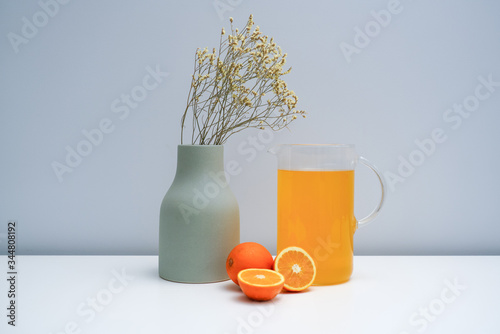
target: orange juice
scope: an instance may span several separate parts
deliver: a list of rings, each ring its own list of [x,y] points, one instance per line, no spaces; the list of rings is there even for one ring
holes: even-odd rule
[[[278,230],[277,249],[278,253],[283,249],[290,246],[298,246],[307,251],[314,259],[317,269],[317,274],[313,285],[326,285],[342,283],[348,281],[352,273],[353,245],[353,235],[356,228],[356,220],[354,216],[354,170],[328,171],[307,171],[285,170],[278,169]]]

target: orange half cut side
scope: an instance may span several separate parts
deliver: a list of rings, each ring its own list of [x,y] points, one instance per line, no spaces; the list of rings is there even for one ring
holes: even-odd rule
[[[238,272],[238,282],[240,287],[247,297],[254,300],[263,301],[272,299],[281,291],[284,285],[285,279],[281,274],[275,271],[267,269],[246,269]]]
[[[285,278],[284,288],[289,291],[303,291],[313,284],[316,274],[316,267],[313,259],[306,251],[299,247],[289,247],[284,249],[276,256],[274,264],[274,270],[282,274]]]

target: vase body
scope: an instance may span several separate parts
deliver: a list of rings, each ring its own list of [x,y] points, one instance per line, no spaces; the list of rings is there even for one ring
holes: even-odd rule
[[[228,254],[240,242],[239,209],[236,199],[230,188],[224,171],[223,146],[219,145],[179,145],[177,155],[177,168],[175,177],[161,204],[160,215],[159,240],[159,277],[172,281],[188,283],[205,283],[222,281],[228,279],[225,264]]]

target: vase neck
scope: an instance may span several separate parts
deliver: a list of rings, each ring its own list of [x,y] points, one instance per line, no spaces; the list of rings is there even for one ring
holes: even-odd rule
[[[223,155],[224,147],[221,145],[179,145],[177,155],[177,172],[181,171],[185,173],[191,171],[219,171],[224,170],[224,159]]]

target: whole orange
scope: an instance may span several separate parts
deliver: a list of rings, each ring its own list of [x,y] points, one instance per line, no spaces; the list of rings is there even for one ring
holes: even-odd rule
[[[226,263],[226,269],[228,274],[232,281],[238,285],[238,274],[241,270],[248,269],[272,269],[274,260],[270,252],[262,245],[254,242],[246,242],[240,244],[233,248],[228,257]]]

